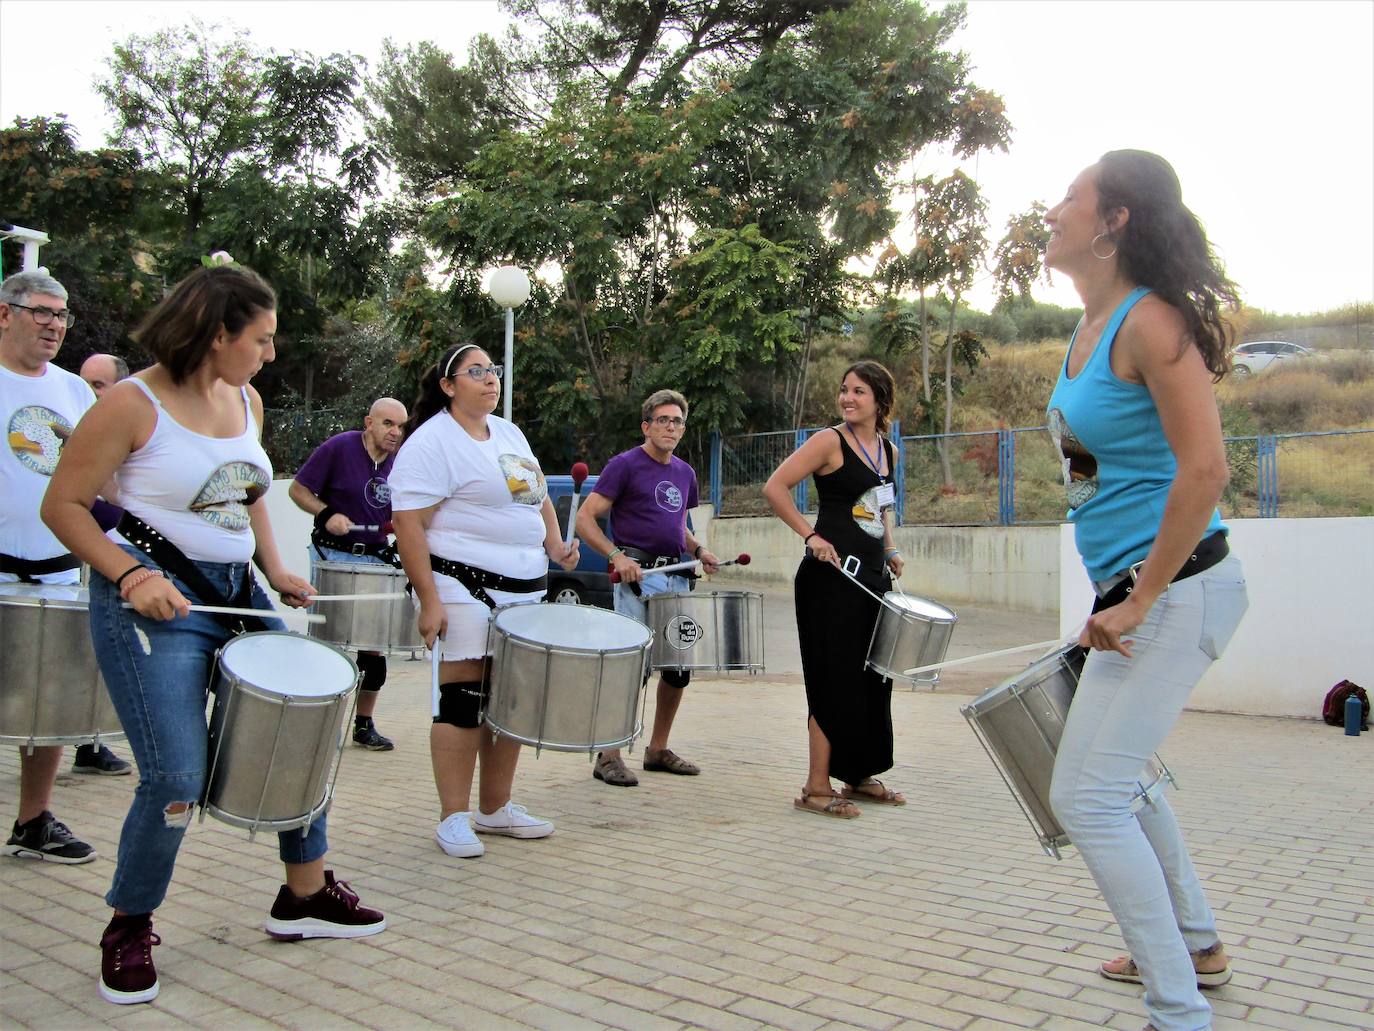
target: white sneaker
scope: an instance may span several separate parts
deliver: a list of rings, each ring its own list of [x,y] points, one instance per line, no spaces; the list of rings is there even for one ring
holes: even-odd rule
[[[553,833],[555,828],[552,822],[538,818],[529,815],[525,806],[509,802],[494,813],[489,815],[477,810],[472,817],[473,829],[480,833],[498,834],[523,839],[532,839],[546,837]]]
[[[481,856],[485,850],[483,843],[476,838],[469,824],[470,812],[459,812],[449,816],[436,827],[435,836],[437,843],[450,856],[469,858]]]

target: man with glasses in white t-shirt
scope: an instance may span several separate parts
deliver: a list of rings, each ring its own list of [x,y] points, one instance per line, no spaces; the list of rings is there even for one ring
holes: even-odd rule
[[[19,272],[0,283],[0,416],[6,431],[6,445],[0,455],[0,583],[78,584],[81,562],[69,553],[39,518],[39,507],[64,445],[78,421],[95,401],[95,395],[80,378],[52,364],[75,317],[67,310],[67,290],[43,270]],[[63,750],[61,745],[20,747],[21,768],[18,817],[2,851],[7,855],[66,864],[86,863],[98,857],[94,849],[79,839],[50,812],[51,798]]]

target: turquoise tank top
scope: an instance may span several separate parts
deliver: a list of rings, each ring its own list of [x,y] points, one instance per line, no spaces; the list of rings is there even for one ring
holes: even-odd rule
[[[1066,371],[1080,325],[1074,332],[1047,409],[1049,430],[1060,454],[1069,507],[1068,518],[1074,525],[1076,544],[1090,578],[1100,582],[1146,558],[1161,524],[1167,496],[1177,471],[1177,462],[1166,438],[1152,397],[1146,385],[1123,381],[1111,370],[1111,352],[1116,334],[1131,308],[1151,290],[1139,286],[1122,301],[1109,319],[1098,344],[1082,370],[1071,379]],[[1219,511],[1214,510],[1205,536],[1224,528]]]

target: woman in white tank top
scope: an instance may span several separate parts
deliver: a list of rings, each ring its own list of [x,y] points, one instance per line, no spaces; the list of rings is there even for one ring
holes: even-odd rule
[[[150,949],[161,941],[152,931],[151,915],[164,899],[179,849],[204,781],[206,762],[205,698],[216,650],[232,635],[214,616],[190,609],[193,602],[214,605],[230,597],[270,613],[272,604],[250,576],[249,563],[255,561],[287,605],[308,606],[314,588],[285,568],[275,546],[262,496],[271,484],[271,465],[259,441],[263,402],[248,381],[275,356],[276,300],[271,288],[254,273],[236,265],[200,268],[177,285],[134,334],[157,364],[111,388],[75,429],[49,487],[41,514],[58,538],[92,567],[91,598],[92,635],[100,668],[138,763],[140,782],[124,825],[112,887],[106,898],[115,912],[102,937],[101,995],[111,1003],[149,1002],[159,991]],[[276,938],[358,937],[384,930],[386,920],[325,869],[326,830],[323,816],[308,829],[279,833],[279,852],[287,874],[265,927]],[[89,508],[112,480],[124,509],[164,536],[195,569],[164,556],[166,571],[133,545],[118,546],[102,533]],[[280,621],[267,616],[265,625],[282,630]]]

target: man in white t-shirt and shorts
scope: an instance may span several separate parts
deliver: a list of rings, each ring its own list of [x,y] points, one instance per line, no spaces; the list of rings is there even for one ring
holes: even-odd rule
[[[606,556],[620,579],[613,589],[615,610],[647,624],[646,595],[689,590],[691,584],[684,576],[654,572],[655,567],[677,562],[684,551],[701,562],[707,574],[717,571],[718,560],[686,525],[687,514],[697,503],[697,479],[690,465],[673,454],[684,433],[688,408],[687,400],[675,390],[660,390],[650,395],[642,405],[643,444],[613,457],[577,513],[577,533],[595,551]],[[668,738],[691,671],[665,670],[658,681],[653,729],[643,756],[643,769],[683,775],[698,775],[699,767],[668,749]],[[593,769],[594,778],[614,786],[635,786],[639,779],[625,766],[618,749],[602,751]],[[603,534],[597,520],[611,512],[616,543]]]
[[[0,583],[78,584],[81,566],[39,518],[40,505],[64,444],[80,419],[95,401],[95,395],[80,378],[52,364],[75,317],[67,310],[67,290],[44,270],[19,272],[0,283],[0,415],[6,431],[6,445],[0,457]],[[61,745],[21,747],[19,814],[3,854],[66,864],[86,863],[98,857],[94,849],[76,836],[50,812],[51,798],[63,750]]]

